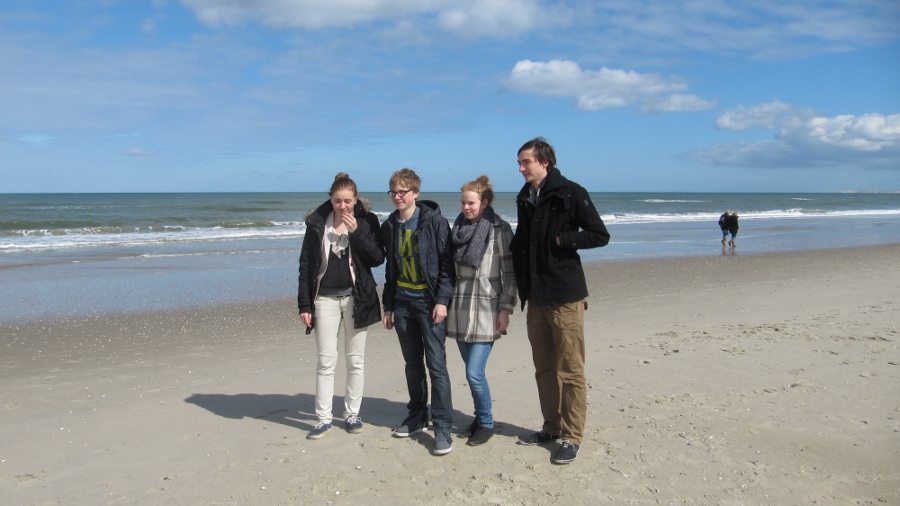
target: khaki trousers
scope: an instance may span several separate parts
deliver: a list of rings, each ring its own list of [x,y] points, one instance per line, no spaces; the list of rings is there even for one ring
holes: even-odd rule
[[[541,408],[544,419],[543,430],[552,435],[556,435],[580,445],[583,438],[587,407],[587,386],[584,372],[585,356],[584,325],[584,300],[560,305],[538,306],[528,301],[526,316],[528,337],[531,344],[537,386]]]

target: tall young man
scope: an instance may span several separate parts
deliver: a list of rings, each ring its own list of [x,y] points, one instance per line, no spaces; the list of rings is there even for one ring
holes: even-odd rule
[[[517,197],[518,226],[511,246],[520,299],[524,308],[527,301],[527,334],[532,347],[535,375],[544,422],[541,431],[520,439],[519,444],[534,445],[563,441],[551,460],[556,464],[567,464],[575,460],[582,440],[587,409],[587,391],[585,373],[584,313],[586,309],[587,286],[578,250],[603,246],[609,243],[609,234],[587,192],[583,187],[565,178],[557,167],[554,149],[542,138],[538,137],[524,144],[518,151],[519,172],[525,177],[525,184]]]
[[[429,420],[426,366],[431,380],[431,420],[435,430],[434,455],[445,455],[451,451],[452,408],[451,387],[447,370],[445,345],[447,308],[454,292],[455,272],[449,242],[450,227],[436,203],[428,200],[418,201],[421,179],[414,171],[405,168],[394,173],[390,180],[390,195],[396,209],[381,226],[385,247],[386,280],[383,292],[384,324],[386,329],[396,329],[405,363],[405,370],[409,393],[408,416],[392,435],[396,437],[409,437],[427,429]]]

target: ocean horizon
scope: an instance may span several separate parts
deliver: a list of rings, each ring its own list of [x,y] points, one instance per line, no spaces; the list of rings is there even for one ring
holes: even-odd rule
[[[297,259],[305,231],[304,216],[329,198],[325,192],[255,193],[154,193],[0,194],[0,321],[95,315],[199,306],[284,297],[296,293]],[[731,255],[900,243],[900,193],[736,193],[590,192],[593,201],[610,231],[612,240],[607,247],[579,252],[588,262],[686,256]],[[717,219],[726,208],[739,213],[741,229],[736,250],[722,250]],[[436,201],[451,224],[459,212],[459,192],[422,192],[420,199]],[[360,192],[382,222],[394,209],[386,192]],[[497,192],[493,208],[515,228],[515,192]]]

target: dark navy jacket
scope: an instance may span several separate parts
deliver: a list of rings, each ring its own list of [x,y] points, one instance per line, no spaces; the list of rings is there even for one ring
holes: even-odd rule
[[[450,229],[447,219],[443,217],[437,203],[427,200],[420,200],[415,203],[419,209],[418,231],[419,235],[418,241],[420,262],[425,275],[430,297],[437,304],[450,305],[455,285],[455,270],[449,241]],[[384,311],[393,311],[398,268],[397,260],[394,255],[395,240],[394,235],[394,222],[399,211],[394,211],[382,225],[382,241],[385,247],[385,283],[382,296]]]

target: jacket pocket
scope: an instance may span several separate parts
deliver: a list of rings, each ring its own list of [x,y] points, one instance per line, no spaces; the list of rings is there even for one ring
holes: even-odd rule
[[[554,322],[558,328],[569,331],[576,330],[583,327],[583,301],[574,302],[560,305],[553,317]]]

